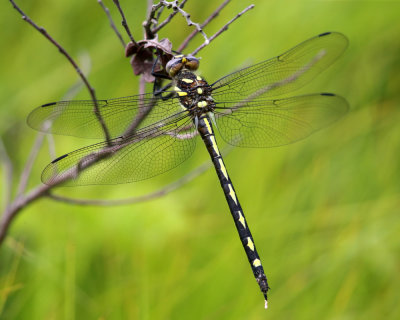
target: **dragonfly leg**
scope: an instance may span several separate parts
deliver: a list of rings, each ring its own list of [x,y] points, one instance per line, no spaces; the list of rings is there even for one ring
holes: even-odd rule
[[[151,72],[151,75],[155,77],[153,88],[153,93],[154,95],[158,95],[159,92],[165,90],[165,86],[164,88],[161,88],[162,82],[164,80],[172,80],[170,76],[165,73],[165,71],[161,72],[156,72],[155,70],[159,60],[159,56],[158,55],[154,63],[153,64]]]
[[[172,83],[170,83],[159,89],[155,91],[155,85],[153,88],[153,92],[154,96],[155,96],[163,100],[167,100],[171,98],[175,95],[175,92],[168,92],[167,94],[163,95],[163,93],[166,93],[168,89],[172,86]]]

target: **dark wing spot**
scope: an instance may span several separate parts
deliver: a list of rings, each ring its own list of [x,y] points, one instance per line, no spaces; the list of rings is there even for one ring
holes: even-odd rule
[[[321,37],[331,34],[331,32],[327,32],[323,33],[318,35],[320,37]]]
[[[42,107],[46,107],[54,105],[56,105],[56,102],[51,102],[53,103],[48,103],[41,106]]]
[[[65,154],[61,156],[52,161],[51,163],[55,163],[68,156],[68,154]]]

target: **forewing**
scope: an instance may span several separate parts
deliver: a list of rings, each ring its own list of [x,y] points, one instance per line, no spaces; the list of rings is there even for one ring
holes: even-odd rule
[[[165,123],[159,122],[140,130],[134,135],[127,137],[122,137],[111,140],[109,145],[105,142],[95,144],[72,152],[58,158],[48,165],[42,173],[42,181],[46,184],[55,184],[62,180],[68,179],[66,185],[118,184],[138,181],[150,178],[165,172],[177,166],[188,158],[192,153],[195,147],[194,128],[192,121],[186,114],[181,113],[167,119]]]
[[[217,102],[234,101],[245,99],[269,98],[278,96],[300,88],[317,76],[320,72],[324,70],[336,60],[344,51],[348,44],[347,38],[341,33],[332,32],[330,33],[324,33],[303,42],[281,55],[276,57],[229,74],[212,84],[213,90],[213,97]]]
[[[289,144],[302,139],[336,121],[346,113],[349,107],[347,101],[343,98],[339,96],[331,94],[312,94],[277,100],[254,100],[241,104],[228,102],[218,105],[215,111],[217,126],[220,133],[223,139],[230,144],[242,147],[274,147]]]
[[[34,129],[55,134],[69,135],[73,136],[89,138],[104,138],[104,133],[98,117],[95,112],[95,106],[92,100],[74,100],[70,101],[63,101],[46,104],[33,110],[29,115],[27,121],[29,125]],[[123,134],[137,117],[151,109],[149,114],[138,128],[142,128],[152,123],[176,113],[180,110],[178,99],[161,100],[154,97],[153,94],[140,95],[104,100],[97,100],[98,109],[103,120],[109,131],[111,137],[116,137]]]

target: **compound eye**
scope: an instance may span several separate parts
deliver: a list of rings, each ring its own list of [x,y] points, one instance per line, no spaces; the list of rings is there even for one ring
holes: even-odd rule
[[[178,71],[182,69],[183,65],[182,60],[181,58],[172,58],[166,65],[166,72],[172,77],[174,77]]]
[[[186,59],[187,60],[185,65],[189,70],[193,70],[193,71],[198,69],[199,65],[199,59],[198,59],[193,56],[187,56]]]

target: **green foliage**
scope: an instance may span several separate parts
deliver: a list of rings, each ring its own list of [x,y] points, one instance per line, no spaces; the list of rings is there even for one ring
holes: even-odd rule
[[[82,207],[60,203],[45,199],[34,203],[19,214],[0,253],[0,318],[5,319],[358,319],[400,319],[399,225],[400,165],[398,157],[400,147],[400,62],[399,21],[400,1],[275,1],[255,1],[256,7],[233,24],[221,37],[201,52],[201,73],[211,82],[241,66],[277,55],[308,38],[324,31],[340,31],[349,37],[350,45],[344,57],[301,92],[335,92],[347,98],[352,109],[343,120],[303,141],[289,146],[262,150],[236,149],[225,160],[250,225],[271,286],[269,308],[265,312],[261,295],[253,277],[213,170],[171,194],[151,202],[119,207]],[[7,1],[1,1],[1,20],[0,132],[15,165],[16,175],[20,173],[34,139],[34,132],[24,124],[30,110],[43,103],[59,100],[77,80],[76,73],[54,47],[22,20]],[[124,96],[137,93],[137,80],[97,1],[24,1],[17,1],[32,19],[45,28],[75,57],[90,55],[92,67],[89,78],[100,98]],[[116,199],[154,191],[208,158],[199,142],[195,156],[171,173],[144,183],[114,186],[62,188],[57,192],[72,197]],[[146,1],[121,1],[135,37],[140,39]],[[205,31],[210,35],[251,2],[234,0]],[[218,5],[213,1],[192,1],[186,7],[195,21],[203,21]],[[171,38],[176,48],[188,31],[183,18],[179,17],[159,35]],[[92,142],[66,137],[56,137],[58,155]],[[30,186],[37,186],[42,168],[50,160],[45,146],[35,164]],[[117,23],[120,19],[111,1],[106,1]],[[187,52],[196,47],[203,40],[198,36]],[[76,98],[89,98],[83,89]]]

